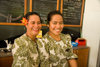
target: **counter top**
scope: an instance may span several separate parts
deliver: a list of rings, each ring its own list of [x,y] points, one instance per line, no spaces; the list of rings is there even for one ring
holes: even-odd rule
[[[78,47],[73,47],[73,49],[79,49],[90,48],[87,46],[76,46]]]
[[[12,56],[12,52],[4,48],[0,48],[0,57],[5,57]]]

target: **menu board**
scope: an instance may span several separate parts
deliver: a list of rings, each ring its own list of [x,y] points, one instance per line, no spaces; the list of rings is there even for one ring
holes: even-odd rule
[[[17,22],[18,23],[21,18],[24,14],[24,0],[0,0],[0,22]]]
[[[48,19],[46,19],[49,12],[55,10],[56,10],[57,2],[57,0],[34,0],[32,4],[33,4],[33,9],[32,7],[33,11],[34,11],[38,12],[42,18],[43,19],[43,23],[46,24],[46,20]]]
[[[83,3],[82,2],[84,1],[80,0],[64,0],[63,5],[63,10],[64,22],[65,24],[74,25],[80,25],[81,15],[81,11]]]

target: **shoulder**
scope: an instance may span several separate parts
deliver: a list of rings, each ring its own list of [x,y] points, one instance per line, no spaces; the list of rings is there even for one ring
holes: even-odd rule
[[[71,36],[69,34],[65,34],[61,33],[61,37],[65,39],[71,39]]]
[[[43,41],[48,42],[48,41],[49,36],[47,32],[40,40],[39,38],[39,41]]]
[[[14,43],[12,49],[12,54],[14,54],[18,51],[16,50],[22,49],[23,46],[23,48],[26,47],[22,44],[24,43],[23,39],[23,35],[19,37],[14,40]]]
[[[61,38],[64,43],[68,45],[69,44],[71,44],[71,36],[68,34],[61,34]]]
[[[26,39],[26,34],[23,34],[23,35],[19,37],[14,40],[14,44],[18,44],[18,45],[26,42],[27,40],[26,41],[27,37]]]
[[[14,41],[18,41],[23,40],[24,36],[24,33],[23,35],[15,39]]]
[[[46,33],[41,39],[37,39],[37,42],[38,46],[42,47],[42,46],[46,45],[49,41],[48,39],[48,35]]]
[[[44,39],[49,37],[48,31],[43,37]]]

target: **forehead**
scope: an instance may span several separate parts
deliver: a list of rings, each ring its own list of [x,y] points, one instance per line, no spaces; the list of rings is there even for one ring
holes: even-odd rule
[[[37,15],[31,15],[30,14],[29,19],[39,19],[41,18]]]
[[[61,15],[57,14],[56,14],[52,16],[51,19],[52,20],[61,20],[62,22],[63,18]]]

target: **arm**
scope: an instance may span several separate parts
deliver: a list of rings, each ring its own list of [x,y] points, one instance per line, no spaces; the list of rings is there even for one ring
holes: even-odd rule
[[[75,59],[71,59],[69,60],[68,60],[70,67],[79,67],[77,65],[77,61]]]
[[[49,61],[48,48],[48,44],[44,43],[46,41],[41,40],[43,39],[38,39],[37,42],[39,52],[40,60],[40,67],[49,67]]]
[[[12,51],[13,57],[13,62],[12,67],[21,67],[26,66],[27,62],[26,61],[27,57],[28,53],[27,55],[28,51],[27,53],[27,48],[24,44],[23,46],[23,42],[20,41],[22,40],[16,39],[14,43]]]
[[[73,51],[71,43],[71,36],[69,35],[66,36],[67,39],[65,40],[69,40],[67,42],[67,48],[69,48],[69,51],[67,51],[69,56],[67,57],[70,67],[78,67],[77,64],[77,62],[75,58],[79,58],[78,57],[77,55],[73,53]]]

